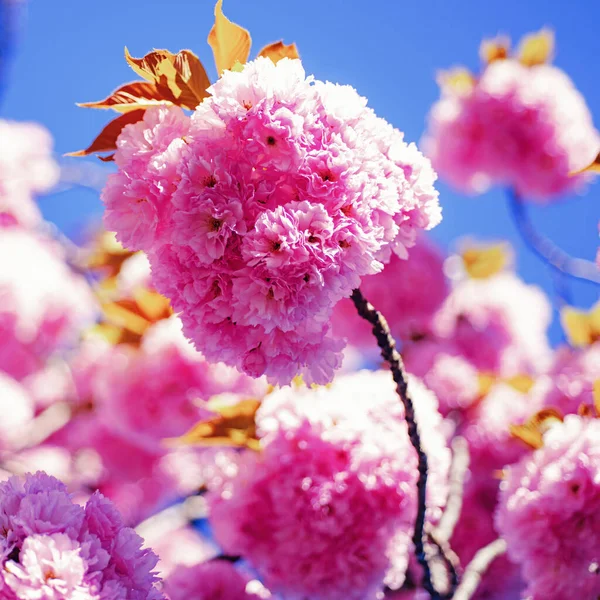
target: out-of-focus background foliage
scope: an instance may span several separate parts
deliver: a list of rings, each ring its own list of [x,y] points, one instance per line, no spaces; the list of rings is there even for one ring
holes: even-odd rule
[[[435,71],[461,63],[477,71],[480,39],[502,33],[517,41],[521,35],[547,25],[555,31],[557,46],[556,64],[570,75],[600,123],[600,71],[595,59],[600,53],[600,37],[596,34],[600,7],[594,2],[548,2],[543,0],[483,2],[377,0],[351,2],[347,0],[308,0],[289,2],[270,0],[224,0],[224,10],[231,19],[251,30],[254,54],[266,43],[282,38],[297,43],[306,71],[321,79],[350,84],[366,97],[377,113],[405,132],[408,141],[418,141],[423,133],[428,110],[438,95]],[[4,71],[0,114],[3,118],[41,121],[53,134],[58,155],[87,146],[111,116],[107,112],[77,109],[75,102],[101,99],[117,85],[136,78],[123,59],[125,44],[134,56],[141,56],[152,48],[191,49],[200,56],[213,80],[216,74],[206,37],[213,20],[213,0],[107,0],[92,2],[34,0],[25,6],[8,0],[17,17],[8,69]],[[553,295],[550,273],[518,240],[501,189],[477,198],[464,197],[439,182],[444,215],[443,223],[432,232],[433,238],[450,250],[457,238],[470,234],[484,240],[507,239],[515,246],[518,271],[527,282],[539,284]],[[582,197],[571,197],[550,207],[532,207],[532,217],[539,229],[572,254],[593,260],[598,244],[598,222],[600,218],[600,187],[592,185]],[[82,227],[101,215],[102,208],[97,191],[64,185],[60,191],[40,200],[44,215],[74,238]],[[112,167],[96,160],[62,159],[67,180],[71,169],[90,168],[87,178],[97,184]],[[588,308],[597,298],[597,287],[571,283],[574,303]],[[556,320],[550,335],[554,342],[562,336]]]

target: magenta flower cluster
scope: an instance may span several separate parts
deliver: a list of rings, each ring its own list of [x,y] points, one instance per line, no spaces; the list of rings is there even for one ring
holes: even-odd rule
[[[0,484],[0,553],[2,568],[0,579],[0,597],[7,600],[161,600],[163,596],[155,585],[158,581],[153,572],[157,559],[151,550],[141,548],[142,540],[133,530],[124,526],[118,513],[109,501],[97,492],[91,496],[84,507],[75,503],[62,482],[41,472],[21,479],[14,477]]]
[[[174,309],[181,313],[185,333],[210,361],[223,361],[253,376],[267,375],[271,382],[288,383],[297,373],[316,383],[328,383],[339,364],[344,341],[331,335],[330,317],[334,306],[360,284],[361,277],[380,271],[393,251],[405,259],[418,231],[434,226],[441,218],[433,172],[428,160],[394,128],[376,116],[352,87],[319,82],[306,76],[299,60],[283,59],[276,65],[261,57],[237,72],[225,72],[189,120],[178,108],[148,110],[143,121],[126,127],[120,136],[116,156],[119,172],[111,177],[103,195],[106,206],[106,224],[128,248],[148,251],[156,288],[171,299]]]
[[[600,421],[569,415],[564,422],[553,427],[545,436],[544,447],[511,467],[501,487],[499,508],[496,517],[497,530],[507,540],[509,557],[521,565],[523,576],[528,585],[526,595],[534,600],[562,600],[566,598],[592,599],[600,596],[600,444]]]
[[[283,388],[266,397],[256,417],[262,446],[261,453],[246,453],[237,466],[237,471],[221,474],[209,499],[211,523],[218,541],[227,552],[244,556],[258,571],[268,588],[289,600],[306,598],[329,600],[340,598],[365,600],[378,598],[385,583],[396,589],[402,585],[408,567],[412,544],[411,539],[417,507],[417,456],[409,441],[403,407],[397,399],[390,373],[364,371],[337,378],[331,386],[314,389]],[[411,380],[410,384],[424,445],[430,458],[428,494],[428,517],[433,523],[438,519],[447,494],[447,475],[450,459],[435,398],[418,380]]]
[[[581,187],[582,177],[571,177],[571,172],[585,167],[594,159],[600,146],[600,138],[593,124],[591,115],[583,97],[566,74],[556,67],[546,64],[529,67],[509,58],[491,63],[468,91],[442,85],[442,96],[432,109],[424,145],[437,171],[455,186],[470,193],[481,194],[494,185],[512,186],[519,195],[531,200],[546,202]]]

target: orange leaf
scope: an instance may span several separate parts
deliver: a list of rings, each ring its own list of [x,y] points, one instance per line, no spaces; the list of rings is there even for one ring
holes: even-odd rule
[[[246,63],[250,54],[251,42],[251,37],[249,32],[244,28],[232,22],[223,15],[222,8],[222,0],[218,0],[215,6],[215,22],[208,36],[207,42],[212,48],[216,66],[219,76],[226,70],[230,70],[238,61],[242,64]]]
[[[122,130],[126,125],[140,121],[144,117],[145,109],[137,109],[126,113],[109,122],[88,148],[75,152],[69,153],[66,155],[78,157],[85,156],[95,153],[112,151],[116,149],[116,141]]]
[[[598,379],[594,381],[593,386],[593,394],[594,406],[597,414],[600,418],[600,379]]]
[[[573,171],[568,175],[575,176],[584,173],[589,173],[600,174],[600,152],[593,161],[589,164],[583,168]]]
[[[575,347],[586,347],[600,340],[600,301],[588,311],[579,310],[568,306],[562,309],[560,315],[563,328],[570,344]]]
[[[126,84],[120,87],[103,100],[95,102],[81,103],[77,106],[88,108],[105,109],[111,109],[122,113],[141,108],[163,104],[171,104],[174,100],[168,89],[157,89],[156,84],[144,81],[142,82],[135,82]]]
[[[105,270],[107,273],[107,278],[113,277],[119,273],[122,266],[125,261],[135,253],[125,249],[117,240],[114,233],[103,231],[96,238],[90,252],[84,264],[85,267],[92,270]]]
[[[245,447],[255,450],[260,450],[259,441],[256,434],[255,415],[261,403],[254,399],[245,399],[234,405],[222,406],[209,406],[219,415],[199,422],[181,437],[169,440],[169,444],[176,444],[208,446],[222,446]]]
[[[172,313],[169,300],[157,292],[143,288],[139,288],[133,292],[134,299],[141,314],[151,322],[155,322],[169,317]]]
[[[507,58],[510,50],[510,40],[504,36],[499,36],[494,39],[484,39],[481,44],[479,52],[480,58],[484,64],[489,64],[498,60],[503,60]]]
[[[557,422],[563,422],[563,416],[558,410],[551,408],[541,410],[534,415],[525,423],[521,425],[510,425],[510,434],[521,440],[533,449],[540,449],[543,445],[543,435],[551,426]]]
[[[270,58],[275,64],[283,58],[297,59],[300,58],[295,42],[289,45],[285,45],[282,40],[265,46],[259,53],[258,56],[262,56]]]
[[[536,33],[530,34],[523,37],[520,43],[517,56],[519,61],[524,65],[529,67],[547,63],[552,60],[554,52],[554,36],[553,32],[547,29],[543,29]]]
[[[155,50],[147,54],[142,58],[133,58],[125,47],[125,57],[128,63],[136,73],[156,86],[159,96],[183,108],[194,110],[207,94],[206,90],[210,86],[210,82],[203,66],[197,56],[188,50],[183,50],[174,55],[167,50]]]

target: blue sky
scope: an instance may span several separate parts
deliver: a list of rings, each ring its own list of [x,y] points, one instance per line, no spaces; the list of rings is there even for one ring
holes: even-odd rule
[[[418,2],[406,0],[276,0],[224,0],[224,13],[252,32],[254,54],[266,43],[279,39],[297,42],[306,70],[321,79],[354,85],[377,112],[406,133],[407,140],[418,141],[424,130],[427,111],[438,95],[435,77],[436,70],[463,63],[476,70],[480,38],[506,33],[516,40],[524,33],[550,25],[557,37],[557,65],[566,70],[584,95],[600,126],[600,37],[597,32],[600,6],[590,1],[573,2],[505,0],[501,2],[430,0]],[[214,80],[215,71],[206,37],[212,22],[213,0],[105,0],[98,2],[32,0],[23,8],[0,113],[3,118],[40,121],[54,134],[58,154],[87,146],[110,116],[107,112],[78,109],[74,102],[100,99],[119,84],[136,78],[122,58],[125,44],[136,57],[153,48],[191,49],[198,54]],[[464,197],[440,182],[439,187],[445,220],[431,234],[446,249],[463,235],[475,235],[483,240],[507,239],[516,247],[518,271],[526,281],[539,284],[552,294],[552,282],[547,270],[524,246],[517,237],[501,189],[477,198]],[[600,219],[600,185],[594,183],[582,197],[569,198],[550,208],[533,207],[531,216],[540,229],[573,255],[592,259],[599,244],[597,226]],[[71,234],[83,223],[102,213],[97,193],[76,188],[41,200],[44,215]],[[578,283],[571,286],[575,304],[590,306],[598,297],[598,288]],[[91,162],[94,172],[109,172],[110,166]],[[82,167],[75,159],[65,159],[66,166]],[[551,338],[558,340],[560,329],[555,323]]]

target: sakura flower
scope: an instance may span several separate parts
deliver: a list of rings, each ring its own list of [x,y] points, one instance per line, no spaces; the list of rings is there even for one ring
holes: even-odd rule
[[[59,169],[52,157],[52,139],[48,132],[40,125],[33,123],[22,123],[0,120],[0,138],[2,142],[0,149],[0,224],[17,224],[29,228],[38,225],[41,221],[41,215],[33,197],[48,190],[58,182]]]
[[[274,383],[288,383],[299,373],[310,382],[327,383],[340,365],[344,342],[331,334],[330,317],[335,305],[361,283],[361,277],[379,272],[393,251],[405,259],[418,231],[434,226],[441,219],[431,166],[413,145],[406,144],[401,133],[377,117],[353,88],[314,81],[306,76],[299,60],[284,59],[276,63],[260,57],[239,72],[226,72],[209,90],[210,94],[188,120],[179,109],[160,108],[148,110],[143,121],[123,129],[115,158],[120,171],[111,177],[103,196],[107,207],[106,224],[129,249],[148,251],[154,287],[171,300],[174,310],[180,313],[185,333],[210,362],[222,361],[256,378],[264,374]]]
[[[165,580],[165,590],[169,600],[211,600],[215,599],[228,600],[258,600],[259,596],[247,592],[246,589],[249,579],[243,575],[230,563],[220,560],[215,560],[188,567],[179,567]]]
[[[557,600],[569,597],[592,599],[600,595],[600,580],[598,573],[600,538],[600,455],[598,443],[600,436],[600,421],[568,414],[563,423],[554,426],[544,435],[544,446],[509,469],[501,488],[499,509],[496,514],[496,527],[507,543],[509,557],[522,566],[523,576],[528,585],[526,594],[534,600]]]
[[[551,321],[551,306],[545,294],[537,287],[525,284],[514,273],[504,272],[487,279],[469,279],[458,282],[436,317],[435,331],[441,338],[450,339],[467,359],[480,370],[505,375],[512,375],[520,373],[536,373],[545,369],[550,363],[551,355],[547,337],[547,330]]]
[[[557,67],[546,64],[526,66],[513,59],[493,61],[467,89],[443,85],[441,98],[431,110],[428,133],[424,141],[424,146],[437,171],[458,188],[474,194],[481,194],[493,185],[511,186],[521,197],[539,202],[547,202],[581,187],[583,176],[571,177],[570,173],[590,163],[597,153],[600,139],[585,101],[567,75]]]
[[[26,475],[22,481],[14,477],[0,484],[0,518],[3,534],[0,541],[2,568],[0,587],[3,597],[28,600],[43,598],[60,600],[66,597],[81,600],[99,600],[119,598],[126,600],[159,600],[163,597],[155,586],[158,581],[152,570],[158,560],[151,550],[141,550],[142,540],[134,531],[124,526],[119,515],[109,501],[96,492],[83,507],[74,502],[63,483],[39,471],[34,475]]]
[[[33,418],[34,414],[34,404],[30,395],[24,387],[4,373],[0,372],[0,409],[3,415],[0,424],[0,450],[9,450],[13,448],[21,442],[29,424]]]
[[[60,347],[74,342],[81,328],[93,319],[94,313],[93,299],[85,280],[71,271],[65,262],[60,250],[48,241],[20,228],[7,228],[2,230],[0,237],[0,255],[6,258],[0,262],[0,336],[2,340],[0,347],[0,368],[17,379],[21,379],[41,367],[49,355]]]
[[[575,349],[564,347],[558,348],[555,353],[552,366],[539,387],[539,392],[542,396],[544,406],[557,409],[564,415],[577,412],[582,405],[589,407],[595,406],[594,387],[600,379],[600,343],[597,342],[585,348]]]
[[[291,390],[286,387],[267,396],[257,414],[257,424],[262,446],[261,453],[247,453],[241,457],[237,474],[226,475],[209,497],[210,519],[217,540],[228,553],[241,555],[258,571],[269,589],[291,599],[377,598],[385,583],[396,589],[402,585],[409,560],[416,507],[417,458],[408,437],[402,404],[395,397],[394,385],[389,372],[365,372],[337,378],[329,388]],[[434,397],[416,380],[410,381],[424,444],[430,458],[428,517],[435,522],[445,501],[449,453],[440,430],[441,422]]]
[[[164,439],[182,435],[200,420],[214,415],[206,404],[212,397],[225,393],[261,397],[266,391],[264,381],[256,381],[223,364],[211,365],[196,351],[183,336],[179,319],[173,318],[156,324],[146,334],[138,352],[125,347],[113,349],[109,362],[98,380],[96,402],[99,419],[106,427],[129,443],[141,446],[146,452],[161,454],[165,452]]]
[[[412,249],[407,259],[403,260],[394,255],[380,273],[365,277],[361,284],[361,289],[365,296],[385,317],[395,338],[406,339],[414,336],[419,337],[430,332],[433,316],[440,307],[448,294],[448,286],[443,270],[443,256],[430,240],[421,235]],[[364,348],[368,347],[377,350],[370,326],[357,315],[356,309],[348,298],[338,302],[333,314],[334,332],[342,336],[346,336],[351,344]]]

